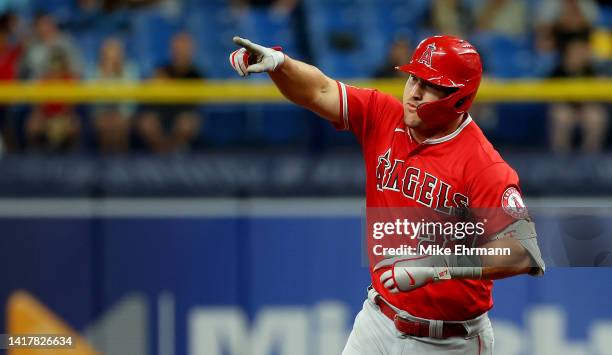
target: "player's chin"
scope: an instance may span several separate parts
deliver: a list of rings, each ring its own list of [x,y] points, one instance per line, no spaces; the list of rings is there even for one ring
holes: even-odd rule
[[[422,121],[418,116],[416,113],[410,112],[405,112],[404,115],[404,122],[407,127],[412,128],[417,128],[421,126],[422,125]]]

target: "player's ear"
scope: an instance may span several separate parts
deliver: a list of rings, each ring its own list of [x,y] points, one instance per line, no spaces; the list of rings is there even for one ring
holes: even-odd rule
[[[471,97],[471,95],[467,95],[469,96],[466,96],[457,101],[458,102],[454,105],[455,109],[460,109],[466,101],[470,99]]]

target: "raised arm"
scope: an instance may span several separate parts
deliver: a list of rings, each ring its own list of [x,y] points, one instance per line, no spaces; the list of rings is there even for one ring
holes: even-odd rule
[[[289,100],[314,112],[332,122],[341,122],[339,94],[336,81],[328,77],[317,68],[313,66],[291,58],[278,49],[265,47],[239,37],[234,37],[233,42],[242,47],[231,54],[229,59],[232,66],[241,76],[245,77],[252,73],[258,73],[267,72],[281,93]]]

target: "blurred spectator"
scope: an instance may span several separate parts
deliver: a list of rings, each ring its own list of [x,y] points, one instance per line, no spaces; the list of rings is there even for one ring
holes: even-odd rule
[[[13,15],[9,13],[0,16],[0,81],[10,81],[16,79],[18,75],[18,65],[23,53],[23,46],[13,38],[12,27],[13,29]]]
[[[82,64],[78,50],[73,44],[69,37],[59,29],[53,16],[49,14],[42,13],[36,15],[34,22],[34,36],[28,43],[23,64],[22,75],[27,78],[37,79],[42,78],[47,68],[52,52],[56,49],[60,49],[65,55],[69,65],[72,69],[72,73],[77,74],[81,73],[81,68]]]
[[[27,148],[32,151],[51,152],[63,152],[76,148],[80,131],[80,122],[76,113],[74,106],[66,103],[50,102],[35,106],[26,121],[26,132]],[[70,67],[70,62],[66,53],[61,48],[54,48],[50,53],[46,72],[43,74],[42,81],[74,80],[75,77]]]
[[[469,31],[472,26],[473,17],[465,3],[461,0],[434,0],[431,5],[431,11],[430,20],[432,29],[436,32],[451,35],[455,35],[461,37],[465,37],[464,34]]]
[[[22,56],[23,50],[21,43],[15,41],[13,37],[13,30],[15,22],[15,16],[11,13],[7,13],[0,16],[0,80],[2,82],[15,80],[17,77],[19,61]],[[11,111],[8,105],[0,105],[0,137],[4,140],[8,150],[12,150],[16,149],[17,141],[11,117]]]
[[[390,46],[386,61],[382,66],[378,68],[374,75],[376,78],[386,78],[405,77],[405,73],[396,69],[396,67],[406,64],[410,61],[412,50],[410,43],[406,38],[398,38]]]
[[[201,123],[201,119],[197,105],[188,104],[180,105],[149,105],[144,108],[138,123],[137,129],[140,136],[149,150],[157,153],[176,152],[189,150],[199,135]],[[183,32],[175,35],[171,41],[171,62],[156,69],[155,79],[202,79],[203,75],[193,62],[193,40],[189,34]]]
[[[93,106],[93,120],[99,146],[101,153],[112,153],[127,152],[129,149],[129,140],[131,124],[131,119],[134,114],[135,109],[135,105],[130,103],[124,103],[120,104],[98,104]],[[123,45],[120,40],[114,38],[110,38],[105,40],[101,47],[99,61],[94,71],[88,75],[90,80],[102,82],[132,82],[138,79],[137,69],[130,63],[125,63]]]
[[[97,13],[100,9],[102,5],[100,0],[77,0],[78,9],[83,13]]]
[[[552,52],[558,54],[558,63],[554,68],[551,76],[556,78],[591,77],[596,74],[589,42],[596,21],[598,17],[598,4],[592,0],[546,0],[541,2],[538,14],[536,33],[537,46],[540,52]],[[559,103],[550,106],[550,142],[552,150],[556,152],[566,152],[571,150],[576,126],[580,127],[581,135],[581,149],[585,152],[596,152],[601,150],[606,139],[608,120],[605,106],[594,103]]]
[[[572,140],[575,126],[579,126],[581,130],[581,145],[582,151],[591,153],[601,151],[604,145],[607,133],[608,125],[607,111],[605,105],[597,103],[559,103],[550,105],[551,141],[551,146],[554,152],[569,152],[572,148]],[[588,39],[576,38],[565,43],[560,64],[554,71],[552,76],[558,78],[591,77],[596,74],[592,64],[590,47]]]
[[[513,37],[521,37],[525,35],[528,28],[528,5],[526,0],[476,0],[472,5],[474,6],[476,15],[476,29],[479,31],[493,32],[498,34],[502,34]]]
[[[563,52],[567,44],[576,38],[583,39],[589,38],[599,14],[598,6],[596,2],[592,0],[542,0],[538,13],[536,32],[536,43],[539,50],[543,52],[547,52],[554,51]]]
[[[11,80],[15,78],[16,74],[16,63],[22,51],[21,45],[13,38],[14,19],[15,15],[11,13],[0,14],[0,80]]]

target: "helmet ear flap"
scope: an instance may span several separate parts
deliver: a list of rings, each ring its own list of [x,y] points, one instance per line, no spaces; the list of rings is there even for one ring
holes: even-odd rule
[[[455,93],[449,96],[436,101],[420,104],[417,108],[417,113],[420,118],[428,123],[432,126],[439,126],[447,124],[451,120],[459,116],[459,115],[453,103]]]
[[[465,96],[460,99],[455,103],[454,108],[458,110],[461,110],[461,108],[464,104],[470,100],[473,95],[471,94],[466,96]]]
[[[475,92],[467,93],[459,91],[439,100],[422,104],[418,106],[417,113],[421,119],[428,122],[433,126],[446,124],[451,120],[459,117],[469,109],[475,95]]]

